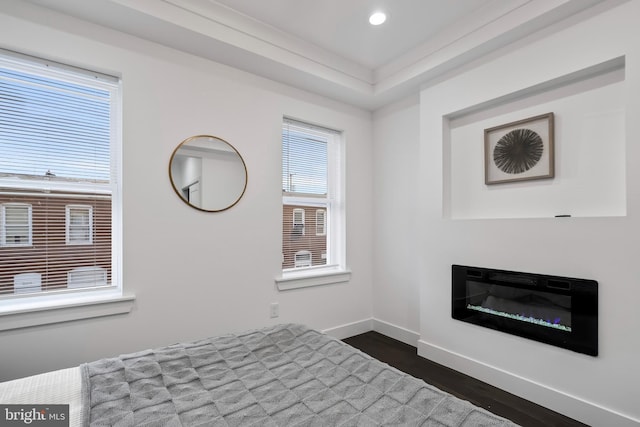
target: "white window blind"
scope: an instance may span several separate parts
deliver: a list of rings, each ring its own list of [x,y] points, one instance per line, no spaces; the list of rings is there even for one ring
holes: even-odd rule
[[[68,289],[68,273],[78,268],[94,268],[105,269],[107,280],[85,282],[85,287],[111,285],[113,273],[113,195],[117,187],[119,122],[118,118],[119,82],[117,78],[0,50],[0,206],[30,205],[28,225],[31,234],[29,245],[0,245],[0,296],[16,293],[16,282],[27,274],[40,277],[40,292]],[[18,235],[26,235],[22,224]]]
[[[285,120],[283,128],[283,191],[292,195],[306,195],[316,197],[327,197],[327,176],[328,166],[327,161],[328,153],[327,148],[328,138],[327,131],[323,131],[302,123]]]
[[[337,241],[337,236],[332,236],[330,231],[332,223],[326,213],[340,208],[336,200],[335,184],[340,178],[334,174],[340,170],[331,163],[337,161],[340,136],[339,132],[288,119],[283,122],[282,137],[283,242],[283,271],[323,266],[337,263],[337,251],[333,251],[332,240]],[[335,227],[336,232],[341,227]]]

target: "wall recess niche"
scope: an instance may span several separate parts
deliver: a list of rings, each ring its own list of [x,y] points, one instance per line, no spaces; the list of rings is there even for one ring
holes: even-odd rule
[[[625,58],[619,57],[552,80],[443,116],[443,217],[453,219],[530,218],[552,218],[558,216],[585,217],[613,217],[626,215]],[[505,183],[497,185],[486,185],[484,181],[483,129],[553,111],[555,118],[555,177],[551,179]]]

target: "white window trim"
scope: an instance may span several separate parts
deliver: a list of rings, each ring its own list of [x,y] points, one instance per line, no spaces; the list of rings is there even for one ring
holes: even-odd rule
[[[65,220],[66,224],[65,228],[66,244],[69,245],[89,245],[93,244],[93,206],[89,205],[79,205],[76,204],[72,205],[65,205]],[[88,211],[88,229],[88,236],[89,236],[88,240],[81,241],[75,240],[71,241],[71,209],[82,209]]]
[[[0,206],[0,222],[1,220],[0,228],[0,247],[28,247],[33,245],[32,238],[32,205],[25,203],[5,203]],[[7,206],[20,207],[26,207],[28,210],[28,216],[27,220],[28,224],[28,239],[27,243],[22,243],[18,244],[12,243],[8,243],[6,239],[7,239],[6,209]]]
[[[0,302],[0,331],[9,330],[70,321],[128,313],[132,310],[136,295],[124,295],[114,286],[106,288],[91,288],[80,291],[72,290],[50,291],[45,294],[36,296],[28,296],[14,295],[3,298]]]
[[[295,204],[302,202],[310,206],[315,202],[318,208],[326,208],[325,221],[325,226],[335,238],[328,240],[327,253],[327,261],[331,264],[303,268],[282,270],[281,276],[275,278],[275,284],[280,291],[309,287],[336,284],[348,282],[351,278],[351,271],[346,266],[346,233],[344,229],[346,222],[346,218],[344,206],[345,182],[346,173],[344,159],[345,144],[342,140],[343,135],[337,133],[333,136],[340,141],[331,141],[328,147],[328,198],[308,197],[283,197],[283,204]]]
[[[283,272],[282,276],[275,279],[278,290],[282,291],[308,287],[335,284],[344,283],[349,281],[351,277],[351,271],[337,266],[324,266],[320,267],[312,267],[300,269],[293,271]]]

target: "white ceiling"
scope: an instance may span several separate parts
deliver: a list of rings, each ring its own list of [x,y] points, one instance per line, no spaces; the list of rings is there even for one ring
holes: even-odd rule
[[[543,29],[562,28],[560,21],[585,16],[616,4],[622,0],[27,0],[51,9],[210,59],[275,80],[361,107],[373,110],[417,91],[419,87],[461,66]],[[387,22],[377,28],[368,24],[368,15],[379,9],[388,15]]]
[[[492,0],[292,0],[218,0],[219,3],[303,40],[307,41],[370,69],[375,69],[387,63],[435,36],[438,32],[475,13],[481,8],[488,5]],[[375,11],[384,11],[389,19],[382,25],[373,27],[368,22],[369,15]],[[523,2],[517,0],[503,0],[505,6],[517,6]]]

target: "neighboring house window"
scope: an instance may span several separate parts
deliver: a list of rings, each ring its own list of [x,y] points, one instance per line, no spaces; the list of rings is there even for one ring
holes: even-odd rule
[[[120,82],[117,78],[0,49],[0,204],[2,208],[2,244],[0,248],[0,307],[23,301],[4,297],[18,292],[26,277],[34,277],[41,291],[30,296],[34,298],[57,298],[50,291],[73,288],[67,282],[76,272],[97,271],[102,274],[83,274],[83,280],[73,280],[82,287],[103,287],[104,295],[122,295],[119,279],[120,203],[118,180],[120,164]]]
[[[93,243],[93,210],[92,206],[76,205],[66,205],[66,243],[70,245],[84,245]]]
[[[325,269],[344,268],[344,204],[342,198],[342,138],[339,132],[292,120],[284,119],[282,134],[282,162],[283,228],[282,240],[283,264],[283,276],[290,272],[309,268],[309,274],[320,274]]]
[[[6,203],[2,205],[1,215],[0,246],[32,246],[32,207],[30,204]]]
[[[305,213],[304,209],[298,208],[293,208],[293,227],[292,234],[295,236],[303,236],[305,233]]]
[[[316,210],[316,235],[321,236],[327,235],[326,234],[326,210],[322,209],[318,209],[320,210]]]
[[[295,266],[296,268],[305,267],[311,267],[312,265],[312,254],[310,251],[302,250],[304,251],[299,251],[295,253]]]

